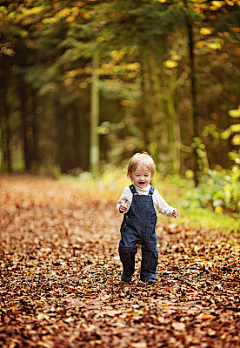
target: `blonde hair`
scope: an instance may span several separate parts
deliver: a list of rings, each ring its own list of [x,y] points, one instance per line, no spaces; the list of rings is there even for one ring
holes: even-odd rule
[[[155,169],[155,165],[154,161],[150,155],[146,152],[141,152],[143,153],[137,153],[132,156],[129,161],[128,168],[127,177],[128,175],[131,179],[132,178],[132,174],[136,169],[139,165],[143,165],[147,167],[150,171],[152,178],[154,175]]]

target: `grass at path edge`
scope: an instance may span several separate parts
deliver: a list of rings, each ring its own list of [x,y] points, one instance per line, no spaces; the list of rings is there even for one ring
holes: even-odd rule
[[[198,207],[192,207],[184,208],[182,204],[182,198],[187,191],[187,190],[191,188],[188,181],[183,180],[179,181],[172,178],[163,179],[159,175],[155,175],[153,184],[169,204],[179,209],[180,213],[180,218],[175,221],[179,224],[188,225],[189,227],[196,228],[206,228],[230,232],[234,232],[240,236],[240,217],[236,215],[232,217],[225,214],[218,214],[210,210]],[[93,191],[95,196],[102,197],[110,202],[116,203],[119,198],[124,187],[130,183],[123,171],[111,171],[113,172],[104,173],[99,179],[93,179],[89,172],[89,175],[85,174],[78,177],[66,176],[62,176],[59,181],[65,184],[76,184],[80,191],[85,190],[87,186],[89,191]]]

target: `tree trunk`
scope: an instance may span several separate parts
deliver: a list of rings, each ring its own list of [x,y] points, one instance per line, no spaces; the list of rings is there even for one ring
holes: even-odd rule
[[[66,173],[70,169],[69,166],[68,139],[67,134],[69,126],[68,123],[68,117],[67,108],[66,108],[58,103],[56,103],[55,106],[56,108],[54,112],[55,112],[56,118],[55,117],[56,122],[56,126],[58,130],[57,133],[57,144],[58,142],[57,151],[57,161],[60,167],[61,171],[61,173]]]
[[[29,172],[31,168],[31,150],[29,145],[28,132],[31,129],[28,129],[28,125],[27,116],[28,115],[27,104],[28,97],[27,92],[27,88],[26,84],[22,81],[20,77],[19,78],[18,89],[18,93],[20,100],[20,112],[22,131],[23,147],[24,157],[25,169],[28,173]]]
[[[169,120],[168,124],[169,138],[169,146],[171,157],[171,168],[172,174],[180,173],[180,169],[181,165],[180,160],[180,147],[181,139],[180,132],[179,121],[176,117],[176,112],[174,103],[174,99],[173,94],[169,92],[166,96],[166,100],[167,114]]]
[[[35,90],[31,90],[31,107],[30,111],[31,115],[32,131],[32,159],[36,170],[39,163],[39,151],[38,147],[39,131],[38,116],[36,112],[37,104],[37,99]]]
[[[7,170],[10,172],[12,172],[12,159],[10,146],[11,138],[10,116],[9,105],[8,106],[7,94],[7,82],[5,78],[4,80],[3,87],[2,92],[3,90],[3,110],[5,117],[5,130],[6,150],[6,156]]]
[[[90,164],[93,175],[97,175],[98,174],[98,170],[100,157],[100,153],[99,136],[96,130],[99,125],[99,117],[100,113],[99,100],[99,87],[98,78],[99,80],[98,73],[98,52],[96,48],[93,55],[93,72],[92,76],[91,99],[91,103],[90,128]]]
[[[194,45],[194,41],[193,26],[191,20],[187,14],[186,16],[188,35],[188,40],[189,54],[191,74],[190,73],[191,83],[191,90],[192,106],[193,128],[193,136],[194,152],[193,150],[195,162],[194,165],[194,174],[195,186],[198,186],[200,177],[200,162],[201,162],[199,154],[196,140],[199,138],[199,123],[197,110],[197,106],[196,95],[197,97],[196,88],[196,81],[195,62]],[[187,1],[185,0],[185,4],[188,9]]]
[[[142,142],[143,150],[146,150],[150,152],[150,148],[151,138],[150,134],[153,128],[152,119],[149,100],[152,96],[154,98],[151,83],[151,70],[149,64],[149,56],[144,51],[141,56],[141,86],[140,109],[140,117],[139,127],[141,131],[142,137]]]

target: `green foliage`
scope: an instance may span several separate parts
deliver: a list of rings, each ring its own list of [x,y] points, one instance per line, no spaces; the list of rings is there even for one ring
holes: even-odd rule
[[[199,187],[189,190],[186,194],[184,198],[182,203],[183,207],[187,208],[192,207],[198,208],[199,207],[210,209],[221,215],[224,212],[234,212],[238,213],[240,210],[240,184],[239,180],[240,176],[239,166],[233,166],[232,170],[225,170],[219,171],[213,170],[209,170],[207,174],[202,177]]]
[[[193,179],[186,179],[182,178],[178,175],[163,177],[160,173],[156,171],[152,183],[169,204],[179,209],[180,213],[180,219],[172,221],[181,224],[185,224],[193,228],[215,228],[224,231],[233,231],[238,232],[240,228],[239,218],[237,214],[236,218],[224,213],[223,207],[219,206],[222,210],[222,214],[218,214],[214,211],[207,209],[208,205],[212,209],[210,202],[212,198],[211,193],[211,187],[213,183],[216,191],[214,197],[216,204],[219,199],[219,192],[225,192],[229,184],[232,190],[231,195],[235,201],[239,202],[239,172],[235,166],[231,172],[221,171],[223,172],[210,172],[207,180],[208,184],[201,193],[201,186],[195,189]],[[124,187],[131,183],[127,177],[126,164],[125,168],[120,168],[110,165],[103,166],[99,177],[94,179],[91,173],[84,172],[74,177],[67,175],[60,177],[61,183],[72,184],[77,184],[84,189],[94,190],[97,196],[115,204],[119,198]],[[204,194],[206,207],[202,205],[201,198]],[[159,223],[164,222],[164,218],[159,213]],[[228,209],[234,208],[232,207],[229,200]],[[210,192],[207,197],[207,189]]]
[[[196,229],[206,228],[213,229],[221,231],[233,231],[239,233],[240,229],[240,225],[239,218],[234,218],[224,214],[219,215],[214,212],[203,208],[191,206],[186,209],[179,207],[180,213],[180,218],[178,222],[192,228],[198,228]]]
[[[230,165],[227,155],[218,156],[221,147],[215,148],[218,143],[227,141],[233,158],[240,141],[238,97],[239,93],[239,61],[238,56],[240,3],[236,1],[228,2],[221,1],[212,3],[204,0],[188,1],[167,0],[123,1],[32,0],[22,1],[4,1],[0,8],[1,32],[0,55],[0,104],[2,135],[2,168],[25,168],[42,167],[47,160],[47,142],[54,149],[53,162],[64,173],[75,168],[89,170],[89,135],[90,89],[93,74],[92,57],[97,45],[99,52],[100,121],[96,129],[100,137],[101,157],[103,161],[118,164],[134,151],[145,150],[150,152],[158,164],[158,169],[163,173],[185,172],[187,168],[194,171],[193,148],[197,152],[202,171],[219,163],[223,168]],[[196,85],[203,86],[197,90],[197,110],[199,121],[199,135],[205,126],[205,146],[197,136],[192,143],[192,103],[189,97],[192,75],[189,59],[189,38],[187,33],[189,24],[193,26]],[[9,145],[18,138],[25,165],[18,166],[18,153],[14,154],[16,147]],[[21,106],[21,119],[19,110]]]

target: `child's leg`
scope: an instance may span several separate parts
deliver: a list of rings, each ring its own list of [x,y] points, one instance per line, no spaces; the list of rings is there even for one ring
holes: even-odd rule
[[[157,245],[152,245],[148,243],[144,243],[142,247],[142,259],[141,268],[140,279],[144,282],[155,282],[156,280],[156,273],[158,262],[158,250],[156,246]]]
[[[122,280],[126,282],[130,282],[132,279],[132,275],[134,274],[135,268],[135,255],[137,252],[137,246],[129,247],[124,247],[120,245],[119,246],[119,254],[123,267]]]

